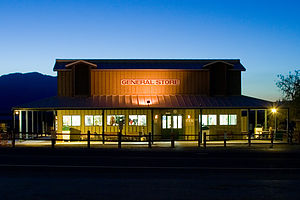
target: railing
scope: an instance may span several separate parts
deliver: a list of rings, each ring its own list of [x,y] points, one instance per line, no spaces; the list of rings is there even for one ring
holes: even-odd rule
[[[259,134],[252,134],[245,132],[240,133],[242,134],[228,134],[225,132],[222,134],[211,134],[207,135],[205,131],[202,135],[199,131],[198,135],[192,134],[179,135],[172,132],[166,139],[164,135],[153,135],[150,131],[148,134],[128,135],[121,134],[120,132],[112,134],[112,133],[99,134],[93,133],[88,132],[84,134],[80,133],[71,133],[73,134],[65,133],[33,133],[12,132],[5,134],[0,134],[0,141],[6,141],[11,140],[11,146],[15,148],[16,140],[22,141],[31,140],[40,140],[52,142],[51,143],[52,148],[55,148],[56,143],[62,141],[68,141],[72,142],[77,141],[86,142],[87,148],[91,148],[91,142],[101,142],[104,144],[107,142],[117,142],[118,148],[122,148],[122,142],[141,142],[151,148],[154,142],[170,142],[172,148],[175,148],[175,141],[197,141],[199,147],[203,146],[206,149],[208,145],[208,141],[212,143],[214,138],[217,138],[222,141],[225,148],[227,145],[228,141],[239,140],[243,140],[247,141],[249,147],[251,145],[253,140],[268,140],[272,148],[274,144],[274,132],[263,132]]]

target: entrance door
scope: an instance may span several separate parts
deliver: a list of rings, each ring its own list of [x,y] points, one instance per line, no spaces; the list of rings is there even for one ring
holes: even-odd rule
[[[167,114],[169,115],[163,115],[162,118],[162,138],[169,139],[171,135],[172,131],[175,135],[175,139],[180,139],[180,135],[181,137],[183,134],[183,122],[182,115],[173,115]]]

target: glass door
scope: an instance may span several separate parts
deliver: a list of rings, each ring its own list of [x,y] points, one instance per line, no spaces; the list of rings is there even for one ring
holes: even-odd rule
[[[183,133],[183,122],[182,115],[174,115],[168,114],[162,116],[162,138],[169,139],[171,135],[171,133],[173,133],[175,134],[175,138],[178,139]]]

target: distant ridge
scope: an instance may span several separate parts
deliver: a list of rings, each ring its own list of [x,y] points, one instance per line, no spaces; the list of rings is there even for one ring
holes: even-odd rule
[[[10,113],[12,107],[21,104],[48,97],[52,96],[56,96],[57,92],[57,78],[53,76],[46,75],[36,72],[32,72],[28,73],[13,73],[5,75],[0,76],[0,113]]]

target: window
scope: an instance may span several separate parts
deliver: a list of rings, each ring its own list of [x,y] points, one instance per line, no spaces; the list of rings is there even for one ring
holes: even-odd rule
[[[139,126],[146,126],[147,122],[146,121],[146,115],[129,115],[129,122],[128,122],[130,126],[138,125]]]
[[[94,115],[94,126],[102,126],[102,116],[100,115]]]
[[[237,125],[237,115],[233,114],[234,115],[229,115],[229,119],[228,122],[229,120],[229,125]]]
[[[64,127],[75,126],[80,126],[80,115],[63,115],[63,127],[66,126]]]
[[[172,129],[170,128],[178,129],[182,129],[182,116],[180,115],[163,115],[162,118],[162,128],[165,129]]]
[[[228,125],[228,115],[220,115],[220,125]]]
[[[224,115],[220,115],[220,125],[236,125],[237,123],[237,115],[233,114],[227,115],[229,114],[222,114]]]
[[[146,115],[138,115],[138,125],[141,126],[146,126],[147,122],[146,119]]]
[[[100,115],[93,115],[95,116],[91,115],[85,115],[85,126],[102,126],[102,116]]]
[[[125,115],[107,115],[107,125],[112,126],[119,126],[120,123],[124,123],[125,121]]]
[[[178,128],[181,129],[182,129],[182,116],[180,114],[178,117]]]
[[[72,126],[80,126],[80,115],[72,115],[72,120],[71,118]]]
[[[85,126],[93,126],[93,115],[85,115]]]
[[[166,115],[163,115],[162,118],[162,128],[165,129],[166,129],[167,119]]]
[[[71,115],[64,115],[63,118],[63,126],[71,126]]]
[[[129,115],[129,125],[135,126],[133,125],[138,125],[138,116],[136,115]]]
[[[213,125],[217,125],[217,116],[215,115],[202,115],[202,126]],[[199,122],[200,120],[200,115],[199,117]]]

